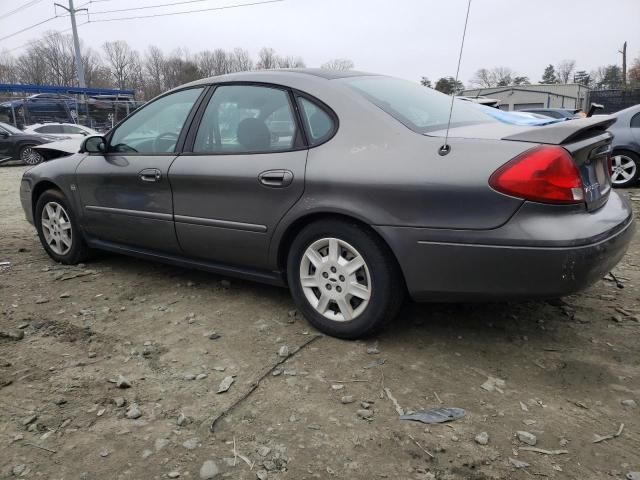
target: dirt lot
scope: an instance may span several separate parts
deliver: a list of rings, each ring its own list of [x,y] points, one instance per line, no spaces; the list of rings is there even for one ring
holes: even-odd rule
[[[19,206],[18,186],[23,167],[4,167],[0,171],[0,262],[11,261],[0,272],[0,478],[83,479],[126,479],[201,478],[201,468],[220,471],[216,478],[320,479],[523,479],[537,476],[560,479],[623,479],[640,469],[640,408],[629,400],[640,403],[640,242],[636,239],[623,263],[615,270],[625,289],[605,279],[586,292],[560,301],[478,305],[409,305],[397,323],[371,342],[349,342],[320,336],[296,313],[286,290],[105,254],[85,266],[69,267],[54,264],[45,254]],[[399,420],[385,387],[404,410],[450,406],[466,409],[463,419],[437,426]],[[527,451],[515,432],[526,431],[537,437],[536,447],[548,452]],[[222,380],[231,375],[235,381],[226,393],[216,393]],[[240,399],[238,404],[210,430],[211,421]],[[477,444],[475,436],[486,431],[489,444]],[[120,374],[131,384],[129,388],[117,387]],[[289,358],[277,355],[284,344],[289,347]],[[594,444],[598,436],[621,434]],[[265,373],[257,388],[245,396]],[[350,395],[354,403],[341,402]]]

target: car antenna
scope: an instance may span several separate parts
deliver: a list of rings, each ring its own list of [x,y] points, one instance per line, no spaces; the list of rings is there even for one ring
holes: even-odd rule
[[[460,49],[456,74],[454,86],[454,91],[451,95],[451,102],[444,143],[438,150],[439,155],[444,156],[448,154],[451,150],[451,147],[448,143],[448,138],[452,115],[452,113],[455,97],[455,89],[457,85],[459,76],[461,61],[469,16],[471,4],[471,0],[468,0],[467,10],[464,27]]]

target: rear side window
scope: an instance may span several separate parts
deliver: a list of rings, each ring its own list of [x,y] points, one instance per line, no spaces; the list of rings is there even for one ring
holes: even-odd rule
[[[638,113],[633,117],[632,118],[630,124],[631,128],[640,128],[640,113]]]
[[[65,125],[64,128],[64,133],[71,134],[85,134],[85,131],[78,127],[69,125]]]
[[[368,77],[356,77],[344,78],[336,81],[345,83],[387,113],[411,129],[419,133],[425,133],[445,129],[448,121],[451,102],[451,97],[432,89],[410,81],[384,76],[372,76]],[[451,127],[486,123],[495,123],[499,121],[487,114],[475,103],[457,100],[454,104],[451,121]]]
[[[304,97],[298,97],[299,105],[304,117],[307,128],[310,145],[318,145],[333,135],[333,133],[336,127],[333,118],[320,106]]]
[[[263,86],[245,85],[224,85],[216,89],[205,111],[195,139],[194,152],[215,154],[230,153],[236,154],[285,151],[293,149],[297,144],[298,130],[287,90]]]
[[[36,132],[41,133],[48,134],[46,133],[53,134],[63,133],[63,127],[60,125],[46,125],[35,129]]]

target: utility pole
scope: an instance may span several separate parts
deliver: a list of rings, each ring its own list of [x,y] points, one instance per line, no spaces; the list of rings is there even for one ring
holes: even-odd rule
[[[626,63],[627,55],[627,42],[625,41],[623,45],[622,50],[617,51],[622,54],[622,83],[623,89],[626,89],[627,83],[627,61]]]
[[[89,11],[85,8],[79,9],[74,9],[73,0],[68,0],[69,4],[68,7],[55,3],[55,5],[60,7],[65,10],[70,14],[74,44],[76,69],[79,85],[82,88],[86,88],[86,85],[84,73],[84,68],[81,56],[80,46],[77,29],[75,14],[80,11]]]

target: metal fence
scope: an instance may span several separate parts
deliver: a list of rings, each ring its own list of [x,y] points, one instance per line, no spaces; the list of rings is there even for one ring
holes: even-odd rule
[[[596,103],[604,105],[604,110],[599,111],[598,113],[614,113],[618,111],[640,103],[640,88],[621,90],[623,89],[608,90],[590,90],[588,103]]]

